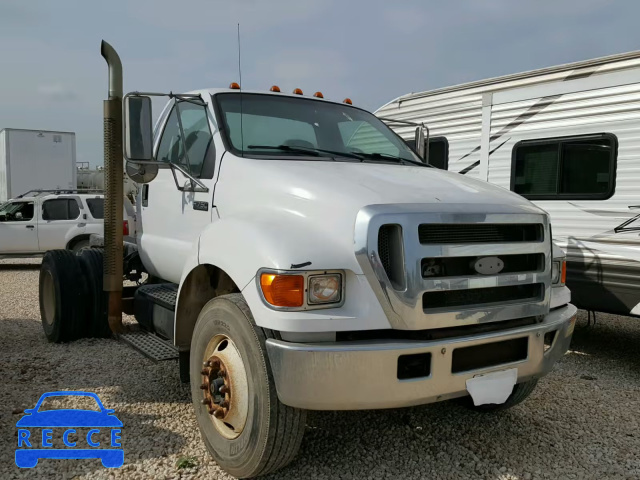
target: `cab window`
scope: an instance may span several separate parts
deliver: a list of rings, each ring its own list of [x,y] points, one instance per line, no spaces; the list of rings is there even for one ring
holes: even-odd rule
[[[188,171],[193,176],[199,178],[213,178],[212,168],[207,168],[213,164],[214,158],[212,135],[209,125],[206,108],[207,107],[184,101],[175,104],[168,118],[157,153],[157,159],[162,162],[178,164]],[[181,134],[180,123],[181,122],[184,139]]]

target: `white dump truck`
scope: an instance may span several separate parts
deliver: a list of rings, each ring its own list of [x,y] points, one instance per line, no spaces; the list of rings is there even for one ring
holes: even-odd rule
[[[106,43],[102,51],[110,66],[110,99],[105,102],[105,168],[121,179],[122,143],[131,178],[141,184],[136,243],[123,245],[117,234],[118,208],[106,208],[105,247],[80,252],[52,251],[45,256],[40,276],[40,301],[44,331],[52,342],[122,331],[121,311],[133,313],[141,326],[179,349],[181,378],[190,382],[195,413],[206,447],[221,467],[236,477],[252,477],[272,472],[288,464],[298,452],[305,425],[305,411],[397,408],[459,398],[471,408],[486,411],[508,408],[524,400],[570,346],[576,312],[564,283],[564,254],[553,246],[548,214],[527,200],[505,189],[425,165],[423,158],[374,115],[351,104],[324,99],[321,94],[283,93],[275,86],[268,91],[243,91],[237,85],[170,95],[170,100],[152,130],[150,93],[121,94],[120,59]],[[122,278],[149,274],[142,286],[122,288]],[[424,144],[423,127],[416,128],[417,145]],[[107,196],[121,188],[107,180]],[[118,122],[124,117],[124,135]]]

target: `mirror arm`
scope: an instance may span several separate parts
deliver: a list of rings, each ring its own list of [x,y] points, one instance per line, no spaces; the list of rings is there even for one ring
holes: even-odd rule
[[[423,128],[426,129],[425,148],[425,163],[429,165],[429,138],[430,134],[428,126],[423,122],[422,125]]]
[[[185,188],[179,184],[175,172],[177,170],[190,180],[192,185],[192,191],[197,192],[209,193],[209,188],[193,176],[180,166],[173,163],[169,163],[173,175],[176,186],[180,191],[185,191]]]

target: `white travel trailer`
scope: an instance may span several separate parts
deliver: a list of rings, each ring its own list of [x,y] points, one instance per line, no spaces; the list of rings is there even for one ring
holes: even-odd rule
[[[571,290],[573,303],[584,309],[640,316],[640,51],[532,71],[402,96],[381,107],[375,114],[380,117],[426,124],[429,129],[428,162],[437,167],[487,181],[518,193],[534,202],[550,214],[554,239],[567,253],[567,284]],[[397,133],[413,146],[415,127],[388,122]]]

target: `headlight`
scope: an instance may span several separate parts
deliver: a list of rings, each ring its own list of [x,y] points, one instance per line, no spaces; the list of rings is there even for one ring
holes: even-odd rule
[[[340,274],[329,274],[325,275],[317,275],[309,277],[308,290],[308,298],[309,304],[325,304],[338,303],[341,301],[342,283],[342,279]]]
[[[566,280],[566,261],[553,261],[552,266],[552,284],[556,285],[557,284],[565,284]]]
[[[319,270],[313,271],[261,269],[258,273],[257,278],[258,287],[264,302],[271,308],[278,310],[308,310],[340,307],[344,302],[344,271],[338,270]]]

